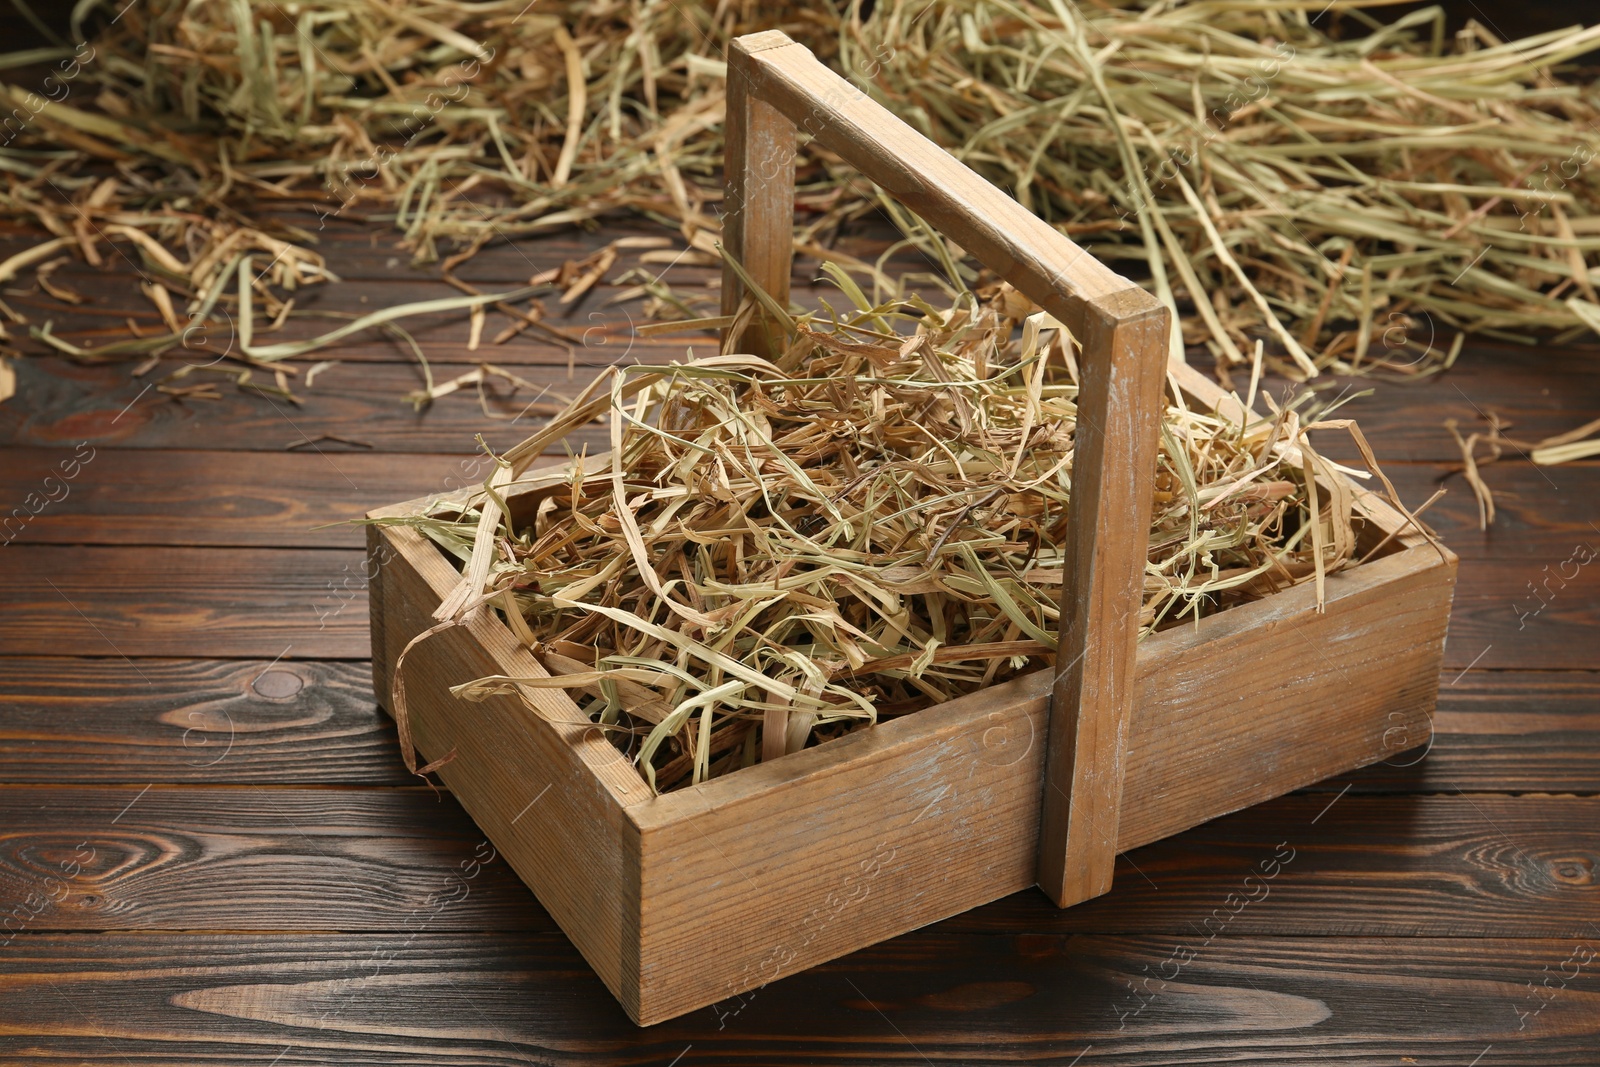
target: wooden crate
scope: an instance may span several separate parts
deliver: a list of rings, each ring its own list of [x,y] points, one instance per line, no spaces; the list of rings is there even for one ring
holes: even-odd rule
[[[1162,382],[1194,404],[1243,418],[1239,402],[1183,363],[1167,364],[1166,310],[829,72],[781,33],[741,37],[730,52],[728,245],[757,283],[786,299],[796,125],[863,171],[1056,316],[1084,343],[1073,520],[1069,525],[1059,673],[1044,671],[660,797],[562,691],[540,688],[466,704],[448,689],[487,675],[542,676],[544,669],[491,612],[414,645],[403,666],[409,735],[440,776],[638,1024],[650,1024],[745,993],[792,973],[1037,884],[1063,906],[1108,890],[1115,855],[1427,740],[1457,563],[1375,495],[1350,485],[1364,523],[1363,548],[1388,542],[1376,559],[1329,577],[1322,610],[1310,583],[1138,641],[1131,619],[1142,579],[1143,536],[1096,536],[1147,529]],[[409,527],[371,527],[373,678],[381,698],[393,692],[397,660],[463,578],[437,547]],[[372,513],[393,518],[440,506],[432,497]],[[758,351],[768,340],[757,318],[742,339]],[[738,278],[728,278],[728,308],[738,308]]]

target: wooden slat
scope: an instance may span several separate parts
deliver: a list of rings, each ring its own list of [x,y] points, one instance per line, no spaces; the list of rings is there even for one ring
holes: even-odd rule
[[[1502,669],[1600,669],[1600,560],[1581,569],[1576,580],[1563,589],[1553,582],[1554,595],[1537,596],[1534,590],[1545,581],[1544,562],[1497,559],[1464,561],[1450,622],[1450,635],[1445,658],[1447,685],[1452,676],[1447,670],[1472,667]],[[1547,561],[1554,569],[1564,556]]]
[[[393,726],[374,701],[368,667],[360,662],[141,660],[136,671],[116,657],[106,659],[0,658],[0,762],[7,782],[63,785],[102,782],[283,783],[414,784],[398,757]]]
[[[1082,341],[1074,501],[1066,532],[1059,676],[1053,693],[1039,849],[1039,885],[1063,907],[1105,892],[1111,884],[1135,681],[1136,620],[1126,608],[1139,597],[1145,562],[1140,533],[1148,527],[1170,322],[1169,309],[1101,263],[820,62],[779,30],[740,37],[729,46],[727,233],[730,248],[754,285],[788,306],[796,124],[831,149],[1061,321]],[[735,342],[764,356],[772,355],[771,326],[760,316]],[[724,315],[737,311],[743,291],[733,267],[724,274]]]
[[[819,144],[838,155],[990,269],[1012,284],[1082,337],[1087,303],[1129,289],[1133,285],[1071,242],[1016,201],[897,118],[858,87],[847,82],[777,30],[748,36],[749,60],[747,67],[752,89]]]
[[[725,131],[724,247],[757,287],[783,308],[789,307],[795,184],[796,130],[794,124],[754,91],[755,68],[750,51],[754,37],[743,37],[729,43]],[[773,324],[758,307],[751,323],[735,341],[739,349],[767,358],[774,356]],[[737,273],[730,267],[724,269],[721,286],[721,314],[735,315],[747,293]]]
[[[584,304],[552,306],[545,322],[564,336],[557,339],[538,329],[529,329],[499,345],[492,341],[513,319],[491,308],[480,349],[470,349],[470,316],[465,309],[409,316],[399,321],[422,348],[430,362],[446,366],[487,362],[503,365],[607,365],[627,351],[632,355],[657,347],[635,333],[634,327],[643,321],[638,303],[604,305],[605,291],[588,294]],[[353,318],[395,305],[461,297],[464,293],[438,278],[400,278],[385,280],[355,280],[303,289],[294,294],[297,309],[309,314],[290,317],[278,331],[254,337],[257,346],[318,338]],[[85,350],[135,339],[125,320],[133,317],[146,337],[166,330],[150,303],[130,285],[125,295],[114,289],[93,303],[67,307],[44,295],[8,295],[7,302],[33,322],[50,321],[53,334]],[[372,328],[319,350],[310,358],[386,362],[411,358],[411,349],[404,341]],[[211,363],[215,352],[237,348],[238,339],[225,322],[206,331],[204,345],[213,352],[173,350],[199,366]],[[24,341],[29,352],[52,352],[40,341]],[[715,304],[708,303],[705,314],[714,314]]]
[[[7,656],[76,654],[99,657],[185,656],[271,658],[365,658],[369,653],[366,602],[366,560],[360,551],[129,547],[76,547],[13,545],[0,548],[0,589],[4,589],[5,609],[0,615],[0,652]],[[128,685],[140,685],[137,663],[129,666]]]
[[[657,1027],[634,1029],[560,936],[442,935],[422,930],[394,935],[21,936],[0,955],[0,995],[8,1006],[0,1053],[17,1065],[228,1062],[264,1066],[308,1063],[634,1065],[787,1063],[860,1064],[911,1063],[1128,1065],[1222,1063],[1294,1067],[1503,1064],[1521,1067],[1589,1067],[1600,1036],[1600,1011],[1588,971],[1555,994],[1535,1017],[1528,993],[1573,956],[1574,939],[1496,940],[1220,937],[1202,947],[1199,937],[959,936],[933,931],[912,935]],[[1173,963],[1180,946],[1196,955]]]
[[[1385,464],[1385,470],[1409,506],[1419,505],[1442,486],[1447,492],[1423,517],[1463,560],[1492,559],[1529,562],[1531,579],[1542,582],[1548,565],[1552,593],[1560,591],[1563,575],[1577,592],[1589,580],[1582,559],[1591,553],[1600,561],[1600,507],[1600,462],[1587,461],[1544,468],[1513,460],[1509,453],[1507,461],[1482,468],[1481,475],[1494,492],[1496,518],[1487,530],[1480,529],[1478,507],[1469,486],[1457,473],[1460,464]],[[1596,576],[1591,590],[1600,591],[1600,576]]]
[[[1097,299],[1082,336],[1081,375],[1073,482],[1074,500],[1063,544],[1064,573],[1061,629],[1048,732],[1037,873],[1039,887],[1062,908],[1099,895],[1110,889],[1122,812],[1125,768],[1137,690],[1137,613],[1129,609],[1142,597],[1156,458],[1170,321],[1168,311],[1141,290]]]
[[[702,1006],[768,971],[786,974],[997,898],[1034,882],[1050,673],[1036,673],[702,785],[673,791],[631,810],[644,835],[644,949],[653,1019]],[[1307,585],[1143,641],[1116,848],[1129,850],[1390,754],[1385,744],[1391,724],[1422,733],[1433,704],[1448,587],[1433,549],[1414,549],[1329,580],[1326,612],[1317,612],[1314,591]],[[719,931],[717,970],[696,967],[704,923]],[[951,863],[951,840],[982,843],[968,864]],[[814,919],[861,898],[844,923]],[[1277,656],[1294,662],[1292,681],[1270,666]],[[681,922],[692,911],[701,927]]]
[[[1442,424],[1446,418],[1456,418],[1464,434],[1488,428],[1481,414],[1493,411],[1515,426],[1509,433],[1529,442],[1571,430],[1600,416],[1600,362],[1591,346],[1554,349],[1547,345],[1525,346],[1487,341],[1468,344],[1451,371],[1412,384],[1377,378],[1322,378],[1316,382],[1317,391],[1328,399],[1372,390],[1373,395],[1350,400],[1337,415],[1357,418],[1382,462],[1459,462],[1459,450]],[[1314,434],[1314,443],[1341,460],[1359,458],[1342,430]],[[1280,383],[1269,386],[1275,396],[1304,389]],[[1249,375],[1244,375],[1235,382],[1242,391]],[[1200,367],[1210,366],[1206,358],[1193,360]]]
[[[470,348],[470,315],[464,310],[412,315],[400,320],[442,375],[463,373],[472,364],[487,362],[508,367],[605,366],[618,360],[660,362],[683,353],[677,336],[706,344],[693,332],[654,338],[636,331],[647,321],[638,300],[609,304],[615,288],[591,290],[582,300],[566,306],[547,298],[545,324],[561,336],[531,327],[497,345],[493,340],[517,320],[491,307],[479,349]],[[463,297],[462,291],[437,278],[400,278],[388,280],[355,280],[297,291],[295,307],[309,314],[290,317],[279,330],[254,338],[257,345],[316,339],[353,318],[395,305]],[[125,297],[113,290],[106,299],[70,307],[43,295],[7,295],[8,302],[32,321],[50,321],[54,335],[87,350],[135,339],[126,322],[133,317],[146,337],[166,330],[152,306],[134,289]],[[301,361],[336,359],[347,362],[390,362],[411,358],[410,345],[373,328],[320,349]],[[225,323],[212,327],[204,336],[205,350],[173,349],[173,353],[201,366],[211,363],[215,353],[237,347],[237,339]],[[801,276],[794,292],[797,303],[816,310],[824,298],[837,305],[838,291],[809,285],[816,277],[815,269]],[[708,317],[717,314],[719,292],[713,288],[702,296],[697,312]],[[47,354],[55,351],[37,340],[18,338],[27,352]]]
[[[10,534],[14,543],[274,545],[300,547],[349,547],[363,543],[360,529],[347,526],[326,527],[403,498],[456,489],[482,481],[491,465],[486,456],[412,454],[403,459],[337,446],[325,451],[260,452],[247,461],[225,452],[173,449],[156,458],[112,444],[76,443],[48,448],[13,448],[0,453],[0,499],[24,508],[31,493],[41,513],[27,518],[0,510],[0,542]],[[1600,531],[1595,530],[1592,503],[1600,494],[1600,463],[1579,463],[1548,468],[1512,464],[1489,469],[1487,476],[1495,484],[1498,518],[1488,531],[1480,530],[1473,497],[1447,464],[1388,464],[1385,469],[1409,506],[1421,504],[1444,479],[1448,492],[1425,516],[1447,545],[1466,559],[1527,560],[1532,581],[1551,580],[1550,593],[1560,593],[1563,576],[1577,592],[1585,545],[1600,556]],[[471,413],[439,411],[461,425],[459,440],[471,440]],[[63,489],[63,469],[79,472]]]
[[[1600,926],[1600,905],[1585,858],[1600,847],[1600,797],[1415,796],[1371,797],[1336,793],[1282,797],[1133,851],[1119,859],[1114,892],[1078,907],[1059,912],[1028,891],[948,920],[942,929],[991,932],[1192,933],[1195,929],[1239,935],[1312,935],[1335,930],[1344,936],[1581,937]]]
[[[454,276],[492,291],[522,287],[534,273],[587,257],[617,240],[652,239],[667,250],[649,249],[655,262],[643,263],[644,247],[620,249],[618,261],[596,288],[602,300],[622,290],[625,273],[642,270],[669,283],[682,296],[715,296],[721,266],[702,263],[694,256],[679,256],[684,244],[681,233],[637,217],[617,215],[598,228],[571,227],[509,241],[493,240],[453,272]],[[334,273],[346,281],[393,283],[437,280],[439,263],[412,266],[412,249],[403,247],[404,235],[399,230],[336,218],[319,219],[312,211],[270,210],[264,205],[260,217],[306,228],[318,236],[317,249]],[[114,252],[105,266],[97,268],[73,259],[56,272],[54,280],[108,306],[119,298],[142,313],[154,312],[150,303],[125,284],[133,272]],[[872,263],[903,239],[899,231],[881,214],[845,222],[829,242],[830,251]],[[892,276],[938,268],[914,248],[896,247],[883,268]],[[0,260],[27,249],[52,236],[39,230],[23,235],[0,230]],[[796,258],[791,281],[799,288],[817,277],[817,261],[803,254]],[[559,291],[542,297],[550,311],[560,314]],[[33,280],[31,271],[24,271],[14,289],[27,289]],[[114,237],[111,242],[138,258],[133,244]],[[585,311],[599,301],[585,302]]]

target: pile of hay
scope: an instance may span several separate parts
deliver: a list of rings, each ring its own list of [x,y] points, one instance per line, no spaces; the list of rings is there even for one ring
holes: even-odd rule
[[[105,254],[100,240],[133,241],[175,310],[171,335],[95,356],[138,355],[180,344],[184,325],[218,307],[216,281],[247,252],[273,267],[250,284],[271,315],[284,308],[283,289],[326,279],[311,227],[284,222],[284,208],[386,221],[401,230],[419,262],[441,261],[446,271],[484,245],[631,212],[662,221],[707,257],[717,236],[726,41],[742,32],[781,27],[920,130],[1182,311],[1185,341],[1206,348],[1224,374],[1246,365],[1254,340],[1266,340],[1269,364],[1306,378],[1325,368],[1420,373],[1448,363],[1464,330],[1522,339],[1541,329],[1575,336],[1600,324],[1593,269],[1600,244],[1593,132],[1600,117],[1594,85],[1572,81],[1563,65],[1600,43],[1600,27],[1505,42],[1477,23],[1448,38],[1437,8],[1379,22],[1386,0],[1096,0],[881,0],[838,5],[732,0],[717,5],[346,0],[88,3],[75,5],[77,44],[9,60],[48,60],[60,69],[43,84],[9,86],[21,128],[0,151],[0,211],[38,221],[92,262]],[[804,156],[798,247],[821,255],[841,225],[877,208],[877,192],[822,151]]]

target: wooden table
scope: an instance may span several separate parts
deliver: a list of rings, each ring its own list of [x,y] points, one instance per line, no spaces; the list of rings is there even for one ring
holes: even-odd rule
[[[361,532],[335,523],[372,506],[483,478],[472,434],[504,447],[521,437],[529,393],[492,385],[487,418],[470,388],[416,412],[400,398],[420,382],[417,367],[394,342],[373,335],[344,346],[296,402],[244,390],[201,369],[176,385],[220,379],[220,400],[174,399],[155,384],[182,359],[132,379],[129,364],[84,365],[49,356],[20,362],[18,395],[0,405],[0,512],[54,495],[0,551],[0,917],[0,1059],[7,1063],[595,1063],[660,1064],[932,1063],[1595,1064],[1600,1054],[1600,565],[1571,562],[1600,549],[1600,462],[1539,469],[1514,456],[1487,471],[1501,514],[1486,534],[1460,478],[1429,516],[1463,559],[1434,738],[1397,738],[1392,762],[1208,824],[1119,859],[1111,895],[1063,912],[1032,890],[679,1020],[637,1030],[453,801],[408,778],[370,686]],[[1351,405],[1408,500],[1420,502],[1458,461],[1441,420],[1497,411],[1534,439],[1600,416],[1600,360],[1593,349],[1472,345],[1452,372],[1418,385],[1385,384]],[[572,354],[532,334],[469,353],[465,316],[443,316],[415,327],[441,381],[485,357],[559,393],[580,384],[594,364],[680,355],[684,342],[633,337],[637,305],[602,307],[604,286],[559,322],[579,341]],[[450,292],[377,228],[334,222],[320,236],[341,285],[302,292],[298,306],[345,312]],[[115,255],[105,271],[68,265],[53,279],[92,298],[72,311],[36,291],[5,291],[10,306],[73,336],[127,337],[126,318],[155,327],[132,264]],[[463,270],[469,280],[509,287],[622,231],[491,247]],[[679,265],[668,278],[694,292],[713,272]]]

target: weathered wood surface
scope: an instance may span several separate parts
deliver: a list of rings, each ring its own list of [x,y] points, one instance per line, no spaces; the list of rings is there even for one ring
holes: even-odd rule
[[[223,1061],[258,1065],[342,1062],[413,1064],[824,1064],[955,1063],[996,1067],[1023,1062],[1090,1065],[1231,1063],[1299,1067],[1484,1064],[1589,1064],[1600,1036],[1592,974],[1540,988],[1588,939],[1295,938],[1124,936],[913,934],[658,1027],[633,1029],[570,945],[558,935],[449,935],[413,928],[389,934],[204,934],[18,937],[0,956],[0,992],[7,1005],[6,1059],[17,1064]]]
[[[795,208],[795,163],[797,127],[756,91],[757,83],[746,37],[730,44],[725,121],[723,247],[738,266],[724,265],[721,281],[721,314],[735,315],[746,298],[753,299],[737,272],[741,269],[759,291],[783,308],[789,307],[794,266],[791,237]],[[751,319],[734,341],[739,348],[768,359],[780,353],[770,317],[753,307]]]
[[[376,506],[481,483],[493,465],[486,456],[366,451],[324,441],[322,450],[255,451],[248,455],[192,448],[148,450],[98,442],[81,449],[78,441],[9,450],[0,474],[0,501],[23,507],[32,492],[50,503],[24,524],[16,516],[8,532],[14,543],[347,547],[363,544],[361,529],[343,524]],[[1447,492],[1424,516],[1456,554],[1467,560],[1528,561],[1531,579],[1550,580],[1547,602],[1565,579],[1576,591],[1584,545],[1600,553],[1600,521],[1593,503],[1600,495],[1600,462],[1584,462],[1546,468],[1523,464],[1489,467],[1484,473],[1496,490],[1497,521],[1487,530],[1479,530],[1477,506],[1453,464],[1384,464],[1405,503],[1417,507],[1442,485]],[[95,467],[97,476],[46,487],[47,477],[61,482],[63,465],[71,470],[78,456],[91,457],[76,468]],[[245,464],[251,479],[228,481]]]
[[[291,380],[299,405],[235,390],[230,379],[195,372],[175,385],[215,378],[223,399],[179,401],[143,386],[185,366],[182,359],[167,359],[140,382],[129,377],[129,364],[79,365],[55,356],[32,357],[17,364],[19,391],[30,398],[26,409],[0,404],[0,431],[15,444],[73,445],[85,440],[123,447],[279,451],[323,434],[343,435],[385,452],[472,452],[476,433],[505,448],[540,425],[539,412],[520,413],[544,390],[543,402],[574,393],[611,362],[664,362],[685,357],[686,347],[704,355],[716,344],[714,334],[699,333],[580,348],[570,377],[564,356],[546,365],[514,366],[486,347],[473,358],[504,365],[537,387],[515,391],[505,381],[490,381],[487,418],[475,390],[465,389],[418,412],[403,397],[423,385],[419,368],[396,352],[379,361],[346,361],[320,373],[310,390]],[[1539,351],[1509,346],[1480,346],[1467,349],[1454,373],[1419,384],[1349,382],[1352,391],[1376,388],[1376,394],[1351,401],[1340,412],[1356,416],[1387,468],[1414,462],[1459,466],[1459,452],[1442,423],[1455,416],[1465,433],[1483,425],[1457,388],[1481,392],[1490,408],[1516,420],[1515,436],[1535,440],[1581,426],[1600,388],[1600,360],[1585,354],[1540,370]],[[1510,492],[1530,476],[1549,489],[1538,471],[1543,469],[1559,492],[1565,467],[1536,469],[1508,448],[1504,462],[1484,469],[1485,480]],[[1319,448],[1339,459],[1359,458],[1343,433],[1325,430],[1314,437]],[[458,365],[437,370],[440,382],[471,368]],[[605,448],[603,432],[582,439],[593,448]],[[1331,400],[1344,386],[1330,382],[1320,386]],[[332,453],[352,446],[324,441],[320,447]],[[346,348],[337,348],[326,357],[346,360]],[[1458,477],[1451,492],[1466,494]]]
[[[0,849],[0,900],[23,900],[29,893],[48,892],[52,910],[33,919],[28,926],[64,930],[128,929],[395,930],[425,918],[431,929],[553,929],[553,925],[459,805],[424,788],[358,790],[271,786],[182,788],[147,781],[124,785],[87,787],[21,786],[0,790],[0,818],[8,830]]]
[[[106,658],[16,658],[0,661],[0,761],[6,783],[126,783],[139,776],[148,782],[302,784],[414,784],[398,758],[392,721],[375,705],[368,665],[360,661],[139,659],[136,667],[114,656]]]
[[[416,412],[401,398],[422,381],[414,364],[379,337],[317,357],[342,359],[292,406],[221,386],[222,400],[177,402],[154,390],[128,376],[129,364],[82,367],[52,356],[18,362],[19,395],[0,404],[0,515],[24,503],[29,473],[87,440],[100,450],[63,501],[38,514],[20,541],[0,548],[0,775],[7,878],[57,868],[92,827],[126,843],[123,827],[156,795],[127,870],[99,872],[122,900],[146,901],[162,920],[139,928],[137,907],[60,919],[44,909],[0,950],[0,1057],[7,1062],[610,1062],[636,1064],[855,1062],[1184,1064],[1219,1061],[1282,1064],[1593,1064],[1600,1049],[1595,964],[1560,986],[1575,946],[1595,944],[1593,798],[1600,794],[1600,609],[1592,566],[1517,630],[1536,583],[1586,536],[1599,463],[1539,470],[1510,457],[1484,474],[1501,493],[1498,525],[1483,535],[1459,477],[1431,515],[1463,562],[1431,751],[1411,748],[1382,763],[1135,851],[1121,860],[1111,895],[1063,913],[1032,890],[672,1023],[637,1032],[533,899],[490,863],[462,899],[451,874],[480,841],[454,801],[411,787],[359,661],[296,648],[264,675],[296,626],[315,632],[318,615],[294,599],[325,587],[355,551],[295,552],[356,543],[343,531],[310,532],[301,521],[370,499],[332,475],[295,503],[281,494],[316,462],[278,455],[307,436],[340,434],[375,446],[316,445],[360,486],[448,476],[482,432],[498,448],[520,440],[522,423],[488,422],[468,391]],[[1600,417],[1600,366],[1591,343],[1558,350],[1472,343],[1453,372],[1418,385],[1385,384],[1348,406],[1413,504],[1457,457],[1441,420],[1496,410],[1532,440]],[[444,378],[487,358],[559,393],[626,350],[628,306],[600,309],[610,289],[587,298],[563,326],[609,345],[576,346],[577,378],[567,378],[565,350],[530,342],[466,352],[466,318],[434,324],[427,345]],[[518,285],[530,272],[587,255],[624,229],[491,247],[462,277]],[[333,270],[373,284],[427,281],[375,226],[323,236]],[[119,656],[39,579],[69,571],[152,649]],[[58,273],[92,298],[100,328],[154,320],[127,276]],[[1296,858],[1208,944],[1205,922],[1285,840]],[[335,619],[352,658],[366,655],[365,608],[353,597]],[[626,358],[666,359],[712,337],[638,343]],[[676,266],[669,277],[717,302],[711,266]],[[330,312],[370,309],[371,287],[318,297]],[[491,410],[514,416],[533,395],[494,386]],[[1199,951],[1170,986],[1158,981],[1178,945]],[[333,933],[313,920],[324,906],[366,933]],[[175,559],[167,586],[147,578],[150,557]],[[275,901],[252,883],[252,866],[289,892]],[[799,263],[790,279],[803,302],[815,268]],[[81,321],[28,304],[33,321]]]
[[[0,899],[17,900],[49,888],[51,904],[28,927],[58,931],[208,929],[393,931],[401,928],[431,893],[450,897],[451,908],[429,915],[429,929],[459,931],[553,931],[553,920],[497,855],[455,800],[421,787],[374,789],[275,785],[199,786],[142,781],[103,785],[30,785],[0,789]],[[1119,860],[1115,893],[1087,906],[1059,910],[1031,889],[942,922],[939,929],[972,932],[1189,933],[1236,891],[1250,902],[1227,901],[1227,935],[1314,935],[1334,929],[1347,936],[1581,937],[1600,917],[1591,857],[1600,847],[1600,797],[1431,795],[1362,796],[1331,793],[1279,798],[1128,853]],[[907,844],[907,828],[892,824],[882,834],[884,858]],[[748,871],[764,891],[774,888],[768,868]],[[869,879],[872,894],[889,891],[886,872]],[[517,824],[551,815],[542,801]],[[59,865],[77,850],[78,874],[71,876]],[[45,884],[54,875],[66,888]]]
[[[1060,670],[1052,688],[1037,862],[1038,885],[1062,907],[1102,894],[1110,888],[1121,813],[1124,765],[1135,692],[1137,623],[1125,606],[1139,596],[1146,556],[1139,535],[1149,524],[1162,396],[1172,323],[1170,312],[1153,297],[1107,267],[816,59],[811,52],[777,30],[743,36],[730,43],[724,237],[733,258],[724,272],[722,312],[733,315],[746,297],[742,277],[780,306],[789,305],[796,127],[830,149],[1060,321],[1081,341],[1073,507],[1065,531]],[[774,354],[772,327],[763,311],[737,335],[730,327],[724,336],[764,357]]]
[[[476,435],[481,434],[490,446],[504,451],[538,428],[537,413],[521,414],[548,384],[545,403],[553,393],[574,393],[593,377],[593,367],[568,378],[565,367],[551,368],[536,390],[515,390],[503,383],[488,387],[487,412],[473,389],[440,399],[419,412],[403,398],[423,384],[418,367],[405,363],[341,364],[320,374],[311,389],[292,383],[300,405],[237,390],[223,379],[218,400],[178,400],[161,393],[156,385],[131,379],[127,364],[81,366],[54,356],[17,362],[18,392],[25,402],[0,404],[0,432],[10,444],[74,449],[84,441],[92,447],[267,452],[303,449],[328,455],[336,465],[341,452],[370,451],[388,454],[424,452],[477,454]],[[576,435],[574,447],[605,448],[604,430]],[[182,361],[163,361],[163,373],[181,369]]]
[[[191,450],[158,452],[100,447],[81,452],[76,447],[10,449],[0,476],[0,501],[26,501],[30,493],[41,494],[40,511],[22,523],[14,516],[12,543],[301,548],[363,548],[366,534],[358,524],[367,511],[395,502],[481,483],[493,467],[487,456],[416,455],[403,458],[365,451],[330,453],[307,450],[249,455]],[[78,465],[81,478],[62,479],[62,465],[81,455],[92,457]],[[7,515],[0,511],[0,531]]]
[[[1442,680],[1438,708],[1429,739],[1396,737],[1396,743],[1412,741],[1412,748],[1349,776],[1319,784],[1318,789],[1337,792],[1347,784],[1360,793],[1434,793],[1547,792],[1586,795],[1600,794],[1600,674],[1584,671],[1475,670],[1447,673]]]
[[[563,691],[547,689],[497,695],[471,703],[453,698],[447,688],[489,675],[523,677],[544,675],[543,667],[498,619],[482,612],[413,645],[413,640],[435,627],[434,611],[460,578],[433,543],[407,527],[370,530],[370,556],[384,562],[372,586],[375,605],[373,680],[387,707],[396,711],[402,746],[413,743],[474,819],[505,854],[505,860],[536,893],[612,993],[637,1017],[640,1013],[638,980],[638,913],[640,893],[636,828],[624,817],[623,805],[641,803],[649,793],[639,774]],[[400,687],[410,689],[405,711],[400,709]],[[494,720],[494,730],[482,729],[485,719]]]
[[[48,655],[62,651],[62,641],[88,655],[215,656],[276,656],[292,644],[294,657],[358,658],[367,656],[364,558],[355,550],[101,547],[12,544],[0,551],[0,575],[11,610],[0,615],[0,640],[12,654]],[[1464,569],[1457,591],[1445,659],[1446,668],[1600,669],[1600,601],[1578,583],[1541,603],[1527,583],[1541,580],[1542,568],[1523,562],[1483,559]],[[1596,573],[1592,565],[1579,575],[1586,582]],[[109,573],[120,575],[114,585],[105,580]]]
[[[1084,330],[1073,481],[1074,503],[1064,542],[1062,619],[1057,672],[1051,694],[1036,876],[1041,889],[1059,906],[1070,906],[1110,890],[1120,829],[1124,822],[1124,780],[1139,689],[1137,614],[1128,608],[1142,597],[1149,524],[1172,318],[1168,310],[1141,290],[1095,299]]]
[[[6,609],[0,613],[0,646],[7,655],[43,656],[66,653],[120,659],[151,656],[365,658],[369,655],[366,602],[367,568],[365,554],[355,550],[7,545],[0,548],[0,586]],[[130,685],[138,684],[138,665],[129,662]]]

